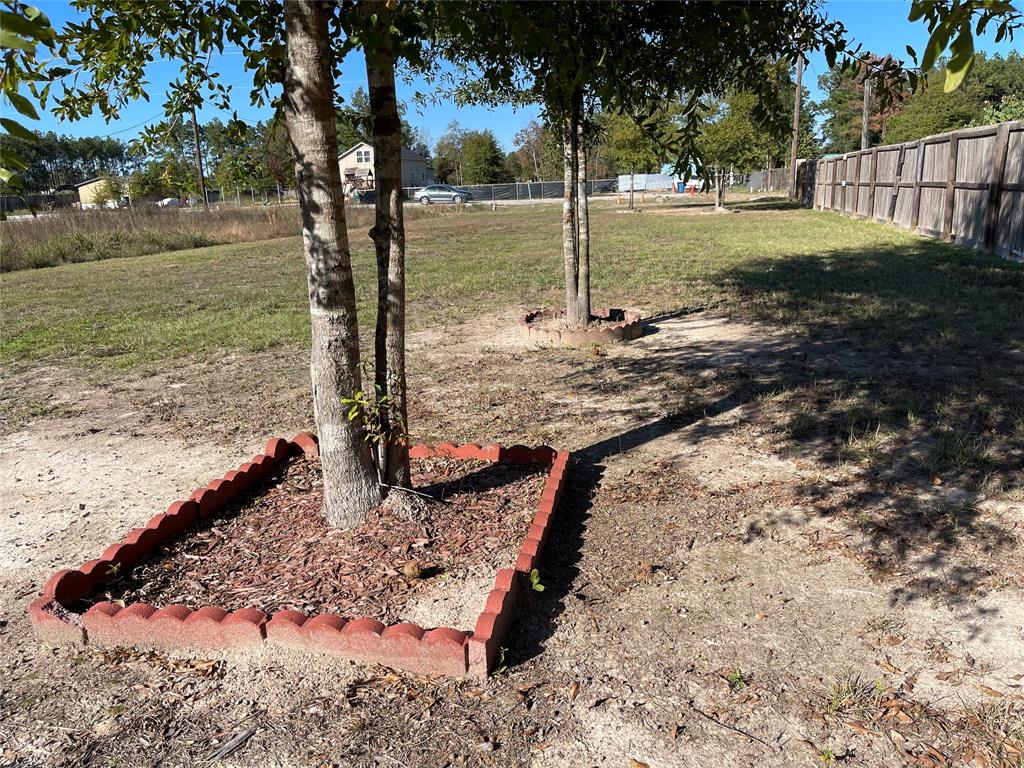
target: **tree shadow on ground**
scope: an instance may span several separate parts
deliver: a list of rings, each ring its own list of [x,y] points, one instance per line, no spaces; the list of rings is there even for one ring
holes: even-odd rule
[[[654,416],[641,425],[577,451],[574,477],[545,559],[547,591],[533,600],[536,608],[517,631],[522,654],[528,658],[543,645],[572,588],[592,502],[609,458],[660,438],[683,433],[689,443],[753,432],[766,435],[774,452],[793,459],[811,459],[839,477],[795,481],[796,503],[818,515],[841,523],[854,535],[840,547],[888,585],[893,605],[926,599],[979,612],[973,598],[1008,584],[1024,585],[1018,554],[1019,524],[994,511],[989,502],[1018,502],[1024,492],[1024,318],[1024,267],[998,258],[923,239],[872,250],[837,250],[752,261],[720,271],[711,281],[735,296],[736,315],[754,332],[719,336],[692,331],[702,321],[736,325],[733,320],[672,313],[652,322],[659,329],[630,353],[576,365],[563,382],[572,390],[605,396],[612,389],[637,402],[650,402]],[[730,419],[713,420],[731,410]]]
[[[744,211],[792,211],[805,209],[800,203],[784,198],[767,198],[747,200],[738,200],[730,201],[727,196],[726,201],[726,206],[732,209]]]

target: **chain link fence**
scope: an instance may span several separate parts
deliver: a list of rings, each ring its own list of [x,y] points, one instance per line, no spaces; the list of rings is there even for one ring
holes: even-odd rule
[[[459,186],[470,192],[473,201],[483,202],[496,201],[524,201],[546,199],[561,199],[564,195],[564,181],[544,181],[540,182],[507,183]],[[604,179],[600,180],[588,180],[587,191],[588,195],[615,193],[618,188],[618,179]],[[402,192],[408,200],[417,200],[417,193],[424,187],[405,187]]]

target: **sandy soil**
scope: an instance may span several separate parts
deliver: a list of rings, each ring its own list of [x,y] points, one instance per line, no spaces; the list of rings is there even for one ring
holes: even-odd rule
[[[320,659],[257,652],[210,658],[46,648],[34,640],[24,609],[53,569],[81,562],[183,493],[258,449],[268,434],[288,434],[308,425],[303,351],[279,350],[250,358],[193,365],[154,376],[120,379],[69,395],[62,381],[91,381],[89,375],[58,369],[6,371],[4,383],[45,408],[22,407],[0,446],[0,505],[5,522],[0,543],[0,652],[5,672],[0,689],[0,765],[208,765],[220,746],[241,734],[242,746],[213,764],[234,766],[335,765],[628,766],[1019,765],[1024,647],[1024,606],[1019,548],[1024,512],[1012,499],[880,476],[878,467],[836,460],[824,439],[787,440],[779,425],[777,391],[791,381],[818,382],[871,374],[880,364],[837,342],[817,343],[721,317],[682,313],[652,320],[652,331],[633,344],[599,351],[535,348],[517,339],[513,309],[482,322],[417,334],[409,346],[414,438],[549,443],[576,451],[577,461],[541,575],[544,586],[509,639],[502,673],[486,684],[434,681]],[[909,499],[970,510],[939,538],[901,529],[889,509]],[[423,621],[459,615],[477,595],[442,591],[421,606]]]

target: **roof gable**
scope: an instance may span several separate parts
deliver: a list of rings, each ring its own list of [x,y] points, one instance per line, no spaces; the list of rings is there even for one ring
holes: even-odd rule
[[[351,154],[360,149],[372,149],[372,146],[367,142],[361,141],[351,147],[344,152],[339,155],[339,160],[346,157]]]
[[[401,145],[400,160],[424,161],[429,163],[430,159],[414,151],[406,145]],[[339,154],[339,161],[340,161],[359,150],[369,149],[373,151],[373,147],[369,142],[361,141]]]

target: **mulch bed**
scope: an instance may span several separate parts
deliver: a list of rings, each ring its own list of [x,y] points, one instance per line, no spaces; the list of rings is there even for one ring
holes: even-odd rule
[[[322,488],[319,460],[295,458],[261,494],[205,522],[159,550],[93,599],[149,603],[158,607],[178,603],[193,609],[212,604],[229,611],[252,606],[268,614],[283,610],[371,617],[386,623],[397,621],[411,594],[440,575],[453,579],[482,564],[496,568],[512,566],[516,549],[527,534],[543,488],[546,468],[437,457],[412,461],[413,488],[434,497],[413,514],[398,512],[385,506],[371,511],[361,527],[342,531],[328,528],[320,515]],[[423,570],[421,578],[409,574],[411,561]]]

